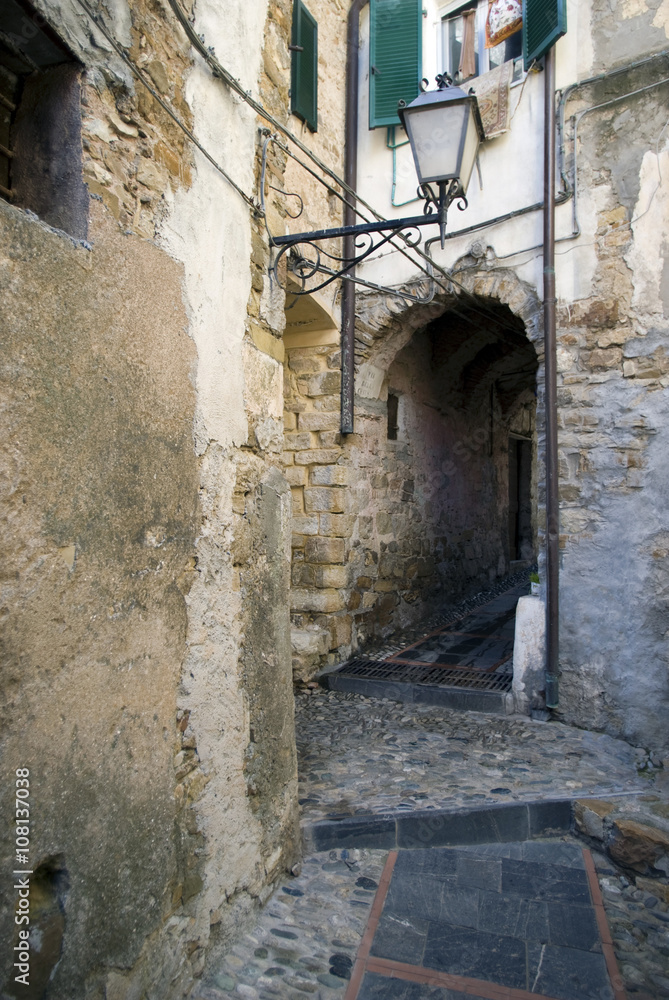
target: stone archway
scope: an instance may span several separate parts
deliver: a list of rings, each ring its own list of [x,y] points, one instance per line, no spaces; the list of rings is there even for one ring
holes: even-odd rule
[[[334,347],[288,353],[289,376],[286,403],[296,428],[287,435],[288,474],[294,484],[293,587],[292,594],[294,666],[303,680],[324,664],[339,662],[364,643],[420,616],[436,604],[462,596],[509,572],[514,555],[509,543],[509,439],[532,442],[533,470],[531,491],[533,548],[536,552],[536,394],[541,311],[536,293],[509,270],[482,269],[461,260],[458,295],[436,297],[429,305],[408,304],[384,295],[360,295],[356,335],[356,433],[341,440],[335,429],[338,418],[338,356]]]

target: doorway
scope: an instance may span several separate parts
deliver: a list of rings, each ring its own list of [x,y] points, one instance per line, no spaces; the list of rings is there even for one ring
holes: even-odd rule
[[[508,486],[509,494],[508,511],[509,559],[511,564],[521,562],[528,563],[533,560],[532,505],[531,496],[532,458],[532,441],[511,433],[508,445]]]

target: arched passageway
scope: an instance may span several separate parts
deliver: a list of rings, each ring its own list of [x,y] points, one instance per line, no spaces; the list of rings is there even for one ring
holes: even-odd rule
[[[446,310],[417,329],[389,364],[379,402],[360,401],[362,431],[358,469],[371,469],[371,486],[359,520],[370,529],[377,592],[381,595],[365,622],[368,637],[411,619],[436,604],[463,597],[535,559],[535,446],[537,357],[521,319],[496,300],[480,299]],[[373,412],[385,403],[385,421]]]
[[[289,350],[286,385],[286,473],[293,487],[293,646],[296,677],[306,679],[320,667],[340,662],[357,650],[443,605],[467,597],[534,560],[536,552],[536,458],[537,312],[534,294],[510,273],[470,275],[471,292],[434,301],[426,306],[404,306],[385,297],[364,296],[356,328],[355,433],[342,438],[337,433],[339,402],[338,345],[319,343]]]

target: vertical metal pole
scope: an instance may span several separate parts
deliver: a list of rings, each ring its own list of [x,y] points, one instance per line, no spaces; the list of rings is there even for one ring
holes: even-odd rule
[[[559,638],[559,509],[558,476],[557,397],[555,252],[555,50],[553,46],[546,55],[544,77],[545,90],[544,141],[544,319],[545,389],[546,469],[547,602],[546,609],[546,703],[549,708],[558,706]]]
[[[348,16],[345,107],[345,181],[351,188],[356,189],[357,177],[358,105],[359,101],[358,64],[360,10],[368,0],[353,0]],[[354,431],[354,409],[355,333],[355,284],[351,281],[344,281],[342,291],[341,360],[341,413],[340,428],[343,435]],[[352,196],[348,195],[344,209],[344,226],[355,225],[356,215]],[[355,254],[355,237],[348,236],[343,238],[343,256],[350,259]],[[353,278],[355,271],[351,270],[348,274]]]

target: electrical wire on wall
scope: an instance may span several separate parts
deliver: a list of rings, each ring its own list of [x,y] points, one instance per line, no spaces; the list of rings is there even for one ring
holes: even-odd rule
[[[192,44],[204,59],[214,76],[222,80],[243,100],[293,144],[338,187],[347,194],[348,198],[320,176],[284,142],[279,143],[284,152],[298,163],[365,222],[373,221],[361,210],[360,205],[377,221],[384,218],[282,123],[263,107],[216,59],[213,49],[207,46],[202,36],[198,35],[178,0],[167,0]],[[126,65],[188,138],[243,199],[258,217],[264,214],[260,200],[247,194],[199,141],[163,98],[159,95],[138,66],[129,58],[86,0],[76,0],[90,19],[103,34]],[[453,295],[455,289],[474,306],[479,314],[488,319],[500,320],[481,308],[481,303],[455,276],[453,272],[434,261],[430,253],[431,241],[427,241],[424,251],[417,247],[408,248],[393,242],[393,252],[401,253],[419,271],[444,293]],[[564,110],[567,98],[574,90],[595,82],[615,76],[669,55],[668,49],[647,58],[574,84],[561,94],[558,128],[560,139],[560,172],[564,188],[557,197],[556,204],[561,204],[575,196],[575,183],[570,184],[564,168]],[[445,238],[453,239],[496,226],[519,216],[540,210],[543,203],[537,203],[469,227],[447,233]],[[578,121],[587,113],[666,83],[669,78],[581,112]],[[573,233],[561,238],[558,242],[577,238],[580,234],[575,204]],[[367,286],[373,290],[391,292],[405,298],[401,291],[367,282]],[[537,245],[500,258],[500,260],[539,249]],[[574,132],[574,146],[576,142],[577,121]],[[364,279],[355,279],[357,283],[365,284]],[[573,174],[576,181],[576,163]]]
[[[227,172],[198,140],[186,125],[154,88],[138,66],[126,54],[122,47],[85,0],[77,0],[77,2],[111,45],[117,54],[129,68],[133,74],[151,94],[163,109],[196,147],[242,198],[253,211],[257,214],[259,210],[259,204],[255,198],[246,194]]]

